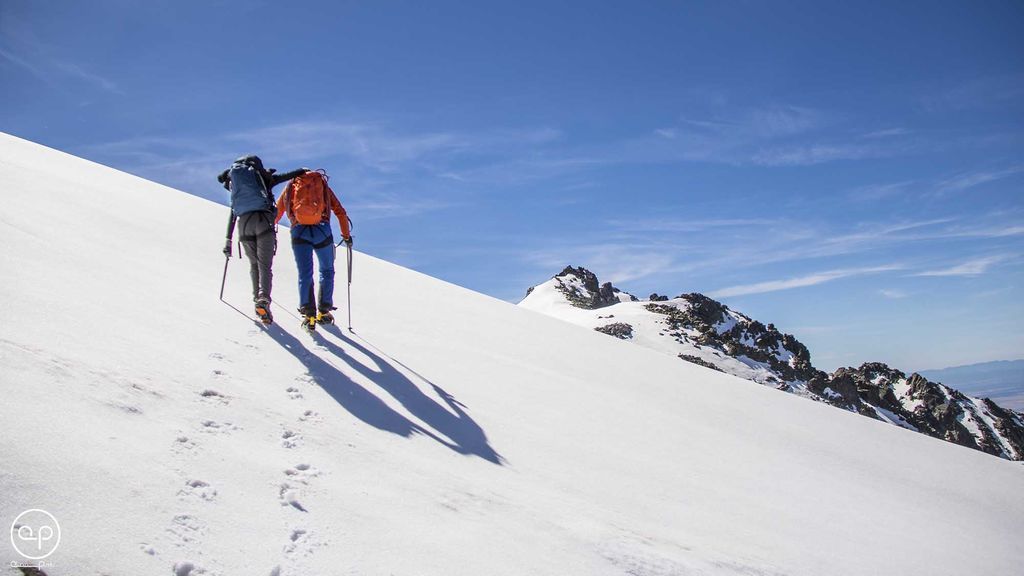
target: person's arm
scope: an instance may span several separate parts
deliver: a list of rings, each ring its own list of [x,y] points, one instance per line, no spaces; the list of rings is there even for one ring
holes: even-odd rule
[[[234,213],[232,209],[229,215],[229,220],[227,230],[225,245],[223,251],[226,256],[231,257],[231,248],[233,233],[235,226],[236,222],[236,218]]]
[[[351,239],[350,223],[346,211],[339,201],[331,188],[325,184],[329,196],[331,209],[338,218],[343,238],[347,241]]]
[[[272,188],[281,183],[292,179],[309,171],[307,168],[300,168],[282,174],[271,172],[269,176],[270,188]]]
[[[286,210],[289,196],[292,189],[292,185],[290,182],[282,194],[277,201],[277,211],[274,223],[278,224]]]

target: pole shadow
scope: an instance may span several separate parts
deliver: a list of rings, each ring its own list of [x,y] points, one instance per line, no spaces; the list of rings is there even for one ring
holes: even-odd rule
[[[476,456],[498,465],[505,465],[505,459],[491,447],[483,429],[466,411],[466,407],[445,390],[398,361],[381,352],[369,349],[376,347],[357,336],[349,337],[336,324],[323,327],[326,332],[339,338],[373,361],[376,366],[376,370],[358,361],[348,361],[349,355],[338,345],[318,335],[318,343],[397,400],[405,409],[440,435],[439,441],[458,453]],[[444,401],[443,405],[424,393],[414,381],[397,369],[396,365],[401,367],[431,388]],[[366,342],[365,346],[356,339]]]

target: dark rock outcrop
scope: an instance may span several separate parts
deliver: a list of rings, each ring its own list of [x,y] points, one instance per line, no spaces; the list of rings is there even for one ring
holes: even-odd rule
[[[594,330],[625,340],[631,339],[633,336],[633,327],[627,323],[617,322],[594,328]]]
[[[587,309],[597,309],[613,305],[620,302],[618,295],[621,291],[613,286],[610,282],[599,284],[597,277],[594,273],[582,267],[568,266],[554,278],[559,281],[558,288],[566,297],[569,302],[577,307]],[[582,288],[574,285],[573,277],[582,283]],[[637,299],[630,295],[631,300]]]
[[[881,363],[866,363],[858,368],[841,368],[832,374],[827,384],[833,391],[854,382],[860,403],[857,411],[876,418],[897,418],[901,425],[927,435],[1008,459],[1024,460],[1024,418],[1010,410],[1002,409],[990,400],[975,401],[958,391],[939,383],[932,382],[917,373],[909,375]]]
[[[721,372],[725,372],[716,365],[701,358],[697,356],[684,354],[679,354],[678,357],[686,361],[708,368]]]
[[[698,292],[678,296],[673,304],[649,304],[645,306],[648,311],[666,316],[666,323],[675,330],[689,330],[697,332],[696,343],[716,348],[733,357],[742,356],[767,365],[783,381],[808,381],[818,375],[818,371],[810,364],[810,354],[806,347],[791,335],[781,333],[771,324],[767,325],[730,311],[728,307]]]

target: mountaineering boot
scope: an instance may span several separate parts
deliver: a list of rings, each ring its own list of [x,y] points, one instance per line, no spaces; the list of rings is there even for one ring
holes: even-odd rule
[[[303,318],[301,326],[306,331],[310,333],[314,333],[316,328],[316,317],[312,316],[307,316]]]
[[[269,325],[273,323],[273,320],[271,312],[269,299],[262,297],[256,300],[255,307],[255,311],[263,324]]]
[[[318,314],[316,318],[316,323],[323,325],[330,325],[334,324],[334,318],[330,311],[326,311]]]
[[[301,325],[303,329],[310,333],[314,333],[316,326],[316,314],[317,312],[315,307],[303,305],[299,307],[298,311],[302,318],[302,323]]]

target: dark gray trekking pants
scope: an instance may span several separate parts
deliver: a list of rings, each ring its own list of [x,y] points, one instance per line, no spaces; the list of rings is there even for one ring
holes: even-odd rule
[[[261,297],[271,300],[272,280],[272,263],[276,248],[276,236],[274,224],[274,214],[262,211],[244,214],[238,218],[238,226],[240,233],[240,241],[250,264],[250,272],[253,288],[253,297],[255,301]]]

